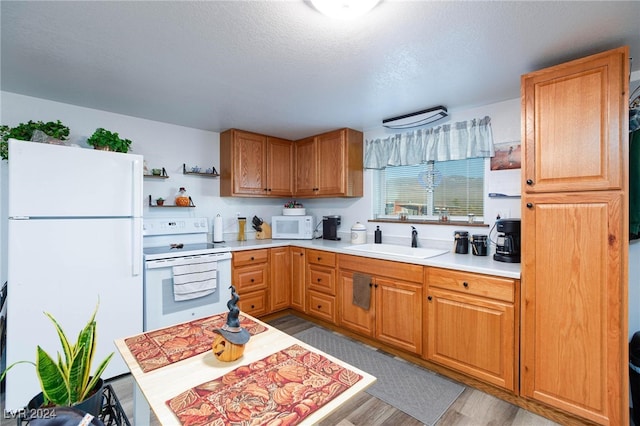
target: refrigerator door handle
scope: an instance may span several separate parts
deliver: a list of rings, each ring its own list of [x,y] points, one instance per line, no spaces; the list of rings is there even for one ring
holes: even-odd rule
[[[133,217],[142,217],[142,206],[143,202],[142,197],[143,175],[142,167],[140,161],[136,159],[132,161],[132,177],[133,181],[132,202],[133,209],[132,214]]]
[[[134,217],[132,220],[132,264],[132,275],[137,276],[141,275],[142,271],[143,256],[142,245],[142,218]]]

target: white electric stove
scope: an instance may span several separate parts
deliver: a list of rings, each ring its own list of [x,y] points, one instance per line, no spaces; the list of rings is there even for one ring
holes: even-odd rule
[[[228,311],[226,304],[230,298],[231,272],[231,252],[221,243],[214,244],[208,241],[209,229],[209,218],[145,218],[143,222],[143,248],[145,265],[144,274],[144,330],[152,330]],[[177,289],[187,287],[187,292]]]

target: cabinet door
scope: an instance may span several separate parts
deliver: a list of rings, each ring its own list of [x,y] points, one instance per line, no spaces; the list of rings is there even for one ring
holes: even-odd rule
[[[375,321],[375,303],[376,303],[374,290],[372,282],[371,289],[371,302],[370,309],[366,310],[359,306],[353,304],[353,272],[346,270],[339,270],[340,304],[340,325],[344,327],[368,336],[373,336]]]
[[[295,171],[295,195],[299,197],[306,196],[304,197],[315,196],[317,189],[317,172],[316,149],[315,139],[312,137],[295,142]]]
[[[316,150],[317,156],[316,160],[317,174],[317,189],[316,194],[320,196],[327,196],[332,195],[339,196],[344,195],[346,191],[345,185],[346,161],[347,163],[346,136],[344,130],[338,130],[320,135],[316,137],[317,148]]]
[[[267,185],[266,176],[266,136],[242,131],[234,131],[232,138],[233,152],[233,167],[232,171],[233,195],[241,195],[262,196],[266,195],[265,189]]]
[[[267,195],[275,197],[293,197],[293,192],[294,154],[294,149],[292,141],[277,138],[269,137],[267,139]]]
[[[522,285],[521,392],[525,396],[602,424],[624,424],[624,412],[628,413],[627,361],[626,302],[626,253],[624,224],[621,220],[624,194],[616,191],[596,191],[578,193],[531,195],[523,198],[522,222],[524,231],[522,242]]]
[[[269,291],[270,313],[280,310],[288,308],[290,299],[291,277],[291,256],[289,247],[270,248],[270,282]]]
[[[624,47],[535,72],[522,76],[522,135],[524,152],[523,161],[523,190],[529,193],[613,189],[621,189],[623,182],[624,123],[628,90],[628,48]]]
[[[234,142],[234,168],[235,172],[234,193],[239,194],[265,195],[266,181],[266,138],[265,136],[242,132],[238,132]]]
[[[428,291],[427,308],[428,337],[426,358],[497,386],[514,391],[516,383],[515,377],[516,353],[514,304],[430,287]]]
[[[416,354],[421,354],[422,350],[422,287],[395,280],[376,278],[374,285],[376,304],[375,337],[381,341]]]
[[[300,311],[305,312],[305,249],[297,247],[291,247],[291,268],[292,272],[291,279],[291,307]]]

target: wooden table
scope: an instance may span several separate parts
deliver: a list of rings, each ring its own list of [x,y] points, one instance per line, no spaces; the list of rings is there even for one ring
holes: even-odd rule
[[[162,425],[180,425],[179,420],[165,402],[185,391],[201,384],[218,378],[241,366],[260,360],[292,345],[297,344],[313,351],[356,373],[360,374],[363,378],[341,394],[305,418],[301,424],[316,424],[358,393],[366,389],[376,381],[375,377],[274,328],[242,312],[243,316],[265,326],[267,330],[252,337],[246,345],[243,356],[234,362],[223,362],[216,359],[211,350],[187,359],[144,373],[125,342],[125,338],[115,340],[115,344],[132,374],[139,389]],[[148,408],[146,420],[137,413],[146,411],[136,408],[136,415],[133,422],[136,426],[148,424]],[[140,404],[139,398],[134,403]]]

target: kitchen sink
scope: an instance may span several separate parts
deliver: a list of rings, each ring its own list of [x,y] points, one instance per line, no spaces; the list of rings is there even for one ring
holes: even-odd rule
[[[405,246],[390,244],[363,244],[359,245],[353,245],[345,247],[345,249],[350,250],[367,252],[371,253],[384,254],[402,257],[406,257],[419,259],[423,259],[438,256],[447,253],[448,250],[435,249],[431,248],[416,248]]]

